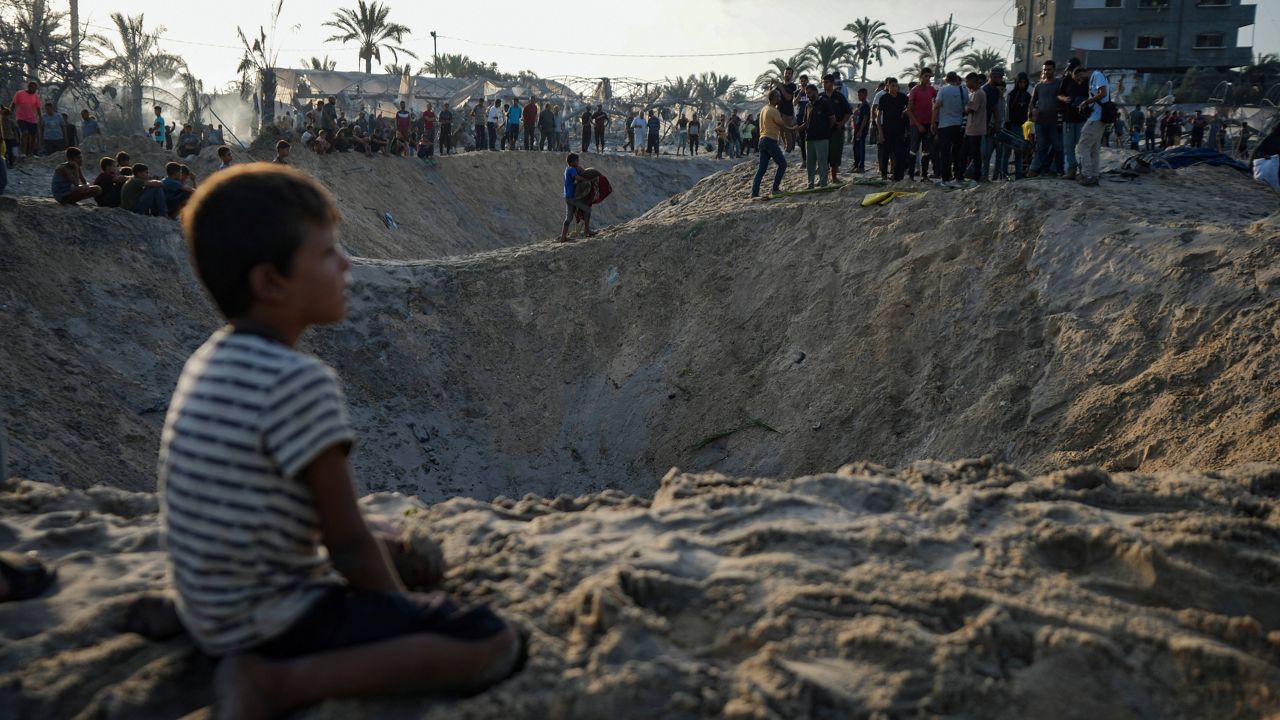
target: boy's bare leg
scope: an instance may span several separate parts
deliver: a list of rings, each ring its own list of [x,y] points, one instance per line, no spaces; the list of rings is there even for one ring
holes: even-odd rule
[[[218,720],[254,720],[271,717],[327,699],[364,697],[411,692],[463,694],[479,691],[509,676],[518,661],[521,641],[509,624],[504,631],[485,641],[465,642],[434,634],[418,634],[276,662],[249,655],[231,656],[220,662],[215,681]]]

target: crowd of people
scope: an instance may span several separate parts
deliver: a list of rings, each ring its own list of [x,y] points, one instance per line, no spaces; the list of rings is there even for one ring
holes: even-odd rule
[[[751,196],[759,196],[760,184],[771,163],[777,166],[773,188],[777,193],[788,163],[785,155],[798,148],[805,165],[809,189],[838,181],[844,146],[851,145],[853,160],[848,172],[867,173],[868,140],[875,149],[880,179],[934,181],[949,186],[1041,176],[1059,177],[1090,186],[1099,183],[1101,146],[1151,150],[1173,148],[1184,143],[1183,128],[1189,130],[1186,143],[1250,159],[1250,139],[1258,133],[1246,122],[1241,125],[1234,144],[1228,141],[1228,123],[1221,117],[1133,107],[1127,111],[1114,103],[1106,74],[1072,58],[1060,74],[1054,61],[1046,61],[1036,82],[1020,72],[1010,85],[1003,67],[984,73],[946,73],[940,86],[934,86],[932,69],[925,68],[904,88],[897,78],[887,77],[868,100],[868,90],[860,87],[851,99],[837,72],[823,76],[820,89],[788,67],[772,89],[758,122],[760,160]]]
[[[545,102],[540,104],[536,98],[495,98],[490,105],[482,98],[465,102],[455,112],[449,102],[442,103],[438,112],[430,101],[421,112],[402,101],[394,115],[362,110],[350,119],[332,96],[278,117],[276,123],[279,134],[300,142],[308,149],[320,153],[356,151],[367,155],[414,156],[426,160],[464,150],[516,150],[565,151],[569,143],[567,115],[561,105]]]

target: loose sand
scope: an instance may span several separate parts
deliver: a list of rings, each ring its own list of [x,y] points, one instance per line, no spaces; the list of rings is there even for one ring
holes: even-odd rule
[[[1235,172],[1202,167],[1089,189],[1042,180],[901,198],[886,207],[860,208],[864,187],[751,204],[747,164],[693,183],[706,169],[676,159],[599,161],[620,187],[614,224],[593,240],[557,245],[559,160],[521,153],[447,158],[431,169],[403,160],[305,157],[300,162],[333,189],[348,219],[343,240],[358,256],[349,321],[306,341],[344,377],[359,438],[355,465],[369,512],[426,528],[444,541],[452,594],[497,605],[529,626],[535,641],[528,671],[486,695],[462,702],[327,703],[308,717],[953,717],[1140,718],[1275,717],[1280,711],[1280,468],[1279,438],[1280,222],[1272,196]],[[174,223],[28,198],[0,204],[0,410],[8,419],[13,479],[0,495],[0,547],[37,552],[60,566],[62,581],[49,598],[0,608],[0,715],[22,717],[175,717],[207,704],[210,664],[182,636],[156,642],[122,629],[138,595],[164,589],[152,490],[160,421],[182,361],[218,323],[192,278]],[[379,199],[395,199],[400,231],[383,227]]]
[[[366,509],[402,525],[417,524],[442,538],[451,569],[445,588],[467,601],[488,601],[516,618],[531,633],[531,656],[526,671],[476,699],[328,703],[303,714],[309,718],[893,718],[1273,718],[1280,704],[1280,477],[1275,465],[1222,473],[1111,474],[1086,468],[1031,478],[1009,467],[979,460],[944,464],[920,461],[895,472],[860,464],[832,474],[777,480],[671,473],[649,501],[613,491],[579,497],[449,501],[431,506],[394,494],[367,497]],[[152,641],[125,629],[137,598],[164,588],[153,495],[103,488],[78,492],[25,481],[0,492],[4,544],[59,559],[61,580],[56,593],[40,601],[0,606],[0,713],[6,717],[176,718],[208,704],[211,665],[184,636]]]

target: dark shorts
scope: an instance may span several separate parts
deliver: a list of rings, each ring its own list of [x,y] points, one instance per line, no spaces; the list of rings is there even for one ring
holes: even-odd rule
[[[506,628],[506,623],[484,604],[461,609],[441,593],[410,595],[336,587],[325,592],[300,619],[281,635],[258,646],[252,651],[271,658],[280,659],[371,643],[412,634],[432,633],[463,641],[478,642],[495,636]]]
[[[843,155],[844,133],[843,131],[833,134],[828,146],[828,164],[836,168],[841,164]]]
[[[33,134],[38,134],[39,127],[37,123],[18,120],[17,125],[20,134],[24,135]]]

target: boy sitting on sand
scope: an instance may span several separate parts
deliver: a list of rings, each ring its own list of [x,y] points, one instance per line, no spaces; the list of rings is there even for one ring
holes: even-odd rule
[[[470,693],[506,678],[517,665],[521,644],[512,626],[483,605],[463,610],[442,596],[410,594],[359,510],[348,457],[354,437],[337,375],[323,361],[293,349],[307,326],[340,322],[345,317],[349,260],[336,246],[335,231],[340,218],[330,196],[318,183],[287,167],[255,163],[214,174],[191,199],[182,224],[197,275],[228,322],[188,359],[170,404],[160,448],[159,488],[165,537],[181,621],[207,653],[227,656],[218,667],[215,690],[221,718],[266,718],[328,698],[366,696],[408,691]]]

